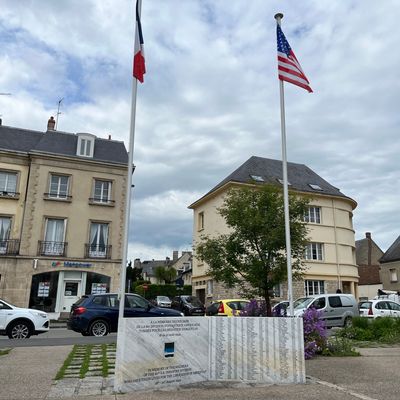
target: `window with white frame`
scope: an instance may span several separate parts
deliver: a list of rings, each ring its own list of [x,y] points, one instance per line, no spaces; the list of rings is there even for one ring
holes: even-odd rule
[[[77,151],[77,155],[87,157],[93,157],[94,152],[94,148],[95,138],[93,135],[89,134],[78,134]]]
[[[198,215],[198,230],[200,230],[204,229],[204,212],[200,212]]]
[[[325,292],[324,281],[322,280],[306,280],[304,281],[305,287],[305,295],[308,296],[313,295],[324,294]]]
[[[66,220],[62,219],[46,218],[46,222],[45,239],[43,244],[42,253],[49,255],[63,255],[65,246],[64,240],[65,236],[65,228]]]
[[[94,188],[93,201],[101,203],[109,203],[111,199],[111,188],[112,182],[109,181],[99,180],[96,179],[94,183]]]
[[[311,223],[321,224],[321,208],[319,207],[313,206],[309,206],[304,216],[304,222]]]
[[[48,196],[51,198],[63,199],[67,199],[68,197],[69,183],[69,176],[51,174],[50,179],[50,184]]]
[[[312,242],[307,245],[305,253],[305,259],[308,260],[323,260],[324,257],[323,252],[323,244],[321,243]]]
[[[90,227],[89,250],[89,257],[96,257],[103,258],[107,256],[107,249],[109,230],[109,223],[104,223],[92,222]]]
[[[208,280],[207,283],[207,295],[212,295],[213,293],[213,280]]]
[[[395,269],[391,269],[389,270],[390,274],[390,282],[396,282],[398,281],[397,270]]]
[[[281,284],[276,284],[275,286],[274,284],[273,291],[273,296],[276,297],[281,297],[282,295],[282,291]]]
[[[17,173],[14,172],[0,171],[0,194],[7,195],[13,195],[16,193],[17,181]]]
[[[11,218],[9,217],[2,217],[1,215],[0,220],[0,254],[6,254],[7,250],[7,240],[9,239],[11,227]]]

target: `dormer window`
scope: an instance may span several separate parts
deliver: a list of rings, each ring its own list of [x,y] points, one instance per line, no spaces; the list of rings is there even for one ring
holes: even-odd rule
[[[92,158],[93,156],[94,150],[95,136],[90,134],[85,133],[85,134],[78,133],[77,154],[79,156],[88,157]]]

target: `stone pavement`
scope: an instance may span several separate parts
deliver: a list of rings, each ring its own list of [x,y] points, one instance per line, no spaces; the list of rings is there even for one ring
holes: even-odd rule
[[[173,389],[122,394],[113,394],[113,377],[104,378],[97,376],[92,376],[82,379],[74,377],[54,381],[54,378],[74,346],[57,346],[55,347],[28,347],[14,348],[8,355],[0,356],[0,400],[40,399],[53,400],[59,399],[92,400],[214,400],[336,400],[398,400],[400,396],[400,370],[397,366],[400,359],[400,348],[361,349],[362,357],[346,357],[342,358],[326,357],[319,357],[306,362],[307,383],[303,385],[256,385],[237,382],[219,382],[195,384]]]

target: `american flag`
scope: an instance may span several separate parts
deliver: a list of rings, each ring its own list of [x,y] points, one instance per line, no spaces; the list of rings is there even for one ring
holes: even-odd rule
[[[143,84],[144,79],[144,75],[146,71],[145,65],[144,50],[144,43],[143,39],[141,23],[139,13],[139,0],[137,0],[136,5],[136,31],[134,55],[133,66],[133,76]]]
[[[310,84],[301,67],[295,55],[282,31],[279,25],[277,25],[277,38],[278,76],[280,80],[288,82],[307,90],[309,92],[313,92],[310,86]]]

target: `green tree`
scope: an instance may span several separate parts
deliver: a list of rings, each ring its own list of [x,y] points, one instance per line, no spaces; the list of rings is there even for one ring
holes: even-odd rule
[[[158,281],[160,282],[164,281],[166,284],[170,284],[175,281],[177,275],[177,271],[174,268],[170,267],[158,266],[155,271],[155,275]]]
[[[266,304],[267,315],[272,316],[270,298],[274,286],[285,281],[287,277],[286,251],[283,194],[279,187],[264,185],[257,188],[235,188],[228,191],[222,206],[218,210],[229,228],[229,233],[211,237],[202,236],[200,242],[196,246],[196,257],[208,264],[209,268],[207,273],[217,281],[222,282],[229,287],[238,287],[241,294],[249,298],[254,297],[262,297]],[[304,265],[302,261],[307,240],[307,229],[303,219],[310,199],[290,194],[289,200],[292,259],[292,271],[294,279],[300,277],[304,271]]]

